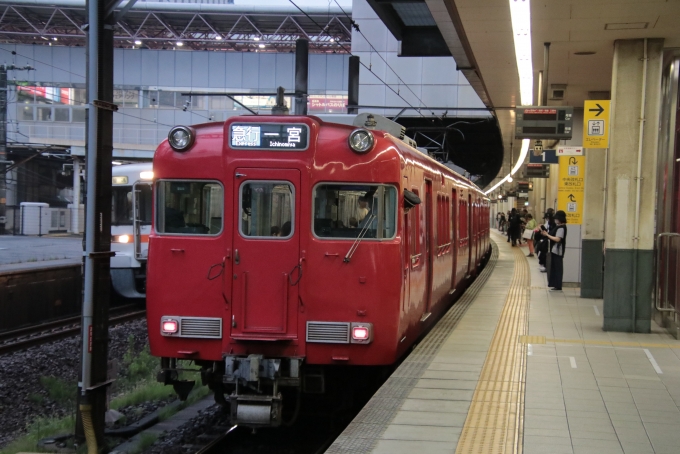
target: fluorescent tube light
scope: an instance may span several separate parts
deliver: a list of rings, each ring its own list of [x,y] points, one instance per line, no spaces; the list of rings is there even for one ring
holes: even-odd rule
[[[533,71],[532,56],[530,0],[509,0],[516,58],[520,85],[520,93],[521,105],[533,105]],[[511,175],[515,174],[523,164],[528,152],[530,139],[523,139],[520,155],[511,172],[490,189],[484,192],[487,195],[506,181],[512,181]]]

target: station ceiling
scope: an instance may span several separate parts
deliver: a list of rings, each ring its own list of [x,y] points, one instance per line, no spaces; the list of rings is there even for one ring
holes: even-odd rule
[[[680,2],[663,0],[531,0],[532,55],[535,87],[538,79],[538,71],[543,69],[544,43],[550,42],[548,85],[560,84],[565,86],[563,99],[551,99],[549,90],[548,105],[563,105],[581,108],[585,99],[600,99],[610,95],[614,42],[620,39],[665,38],[664,47],[680,47],[680,28],[677,24],[680,13]],[[514,137],[514,108],[520,101],[519,82],[516,63],[509,0],[424,0],[437,24],[455,60],[487,107],[493,107],[500,124],[505,149],[504,174],[511,166],[511,153],[506,152]],[[520,150],[519,140],[514,142],[514,150]]]
[[[311,53],[343,53],[351,47],[351,11],[347,12],[334,4],[322,7],[304,7],[305,14],[291,5],[281,7],[203,3],[141,2],[117,0],[115,10],[115,46],[120,47],[142,47],[154,49],[173,49],[181,42],[182,47],[197,50],[280,52],[294,51],[297,38],[309,39]],[[37,0],[33,1],[9,0],[0,0],[0,43],[56,44],[68,46],[84,46],[86,42],[84,27],[87,21],[84,0]]]

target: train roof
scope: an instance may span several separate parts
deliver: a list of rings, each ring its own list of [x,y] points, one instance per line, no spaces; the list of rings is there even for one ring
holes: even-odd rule
[[[324,128],[330,128],[350,132],[361,127],[346,122],[340,123],[328,121],[315,116],[292,116],[249,115],[232,117],[225,122],[214,122],[198,124],[190,126],[196,133],[196,140],[200,140],[204,145],[200,151],[200,159],[221,156],[224,148],[224,140],[225,128],[234,123],[298,123],[317,124],[319,131]],[[438,171],[447,178],[455,181],[457,185],[470,189],[481,194],[480,189],[471,181],[440,162],[433,159],[426,154],[408,144],[405,140],[390,133],[395,131],[386,131],[378,129],[373,129],[373,133],[378,133],[376,138],[386,140],[394,145],[394,150],[400,155],[401,159],[406,160],[416,165],[427,166],[433,171]],[[171,149],[166,139],[158,148],[157,157],[161,157]],[[178,156],[175,152],[171,156]]]

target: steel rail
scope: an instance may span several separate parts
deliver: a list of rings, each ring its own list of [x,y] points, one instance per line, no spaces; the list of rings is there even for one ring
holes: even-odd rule
[[[49,342],[62,339],[80,334],[81,330],[81,317],[78,316],[54,321],[21,329],[0,333],[0,355],[11,353]],[[142,317],[146,314],[146,310],[137,310],[135,311],[128,311],[118,315],[112,316],[109,320],[110,325],[114,325],[134,320]],[[121,312],[120,308],[114,312]]]
[[[224,433],[217,436],[207,444],[193,454],[210,454],[220,446],[220,444],[239,426],[235,425],[228,430]],[[222,450],[218,452],[223,452]]]

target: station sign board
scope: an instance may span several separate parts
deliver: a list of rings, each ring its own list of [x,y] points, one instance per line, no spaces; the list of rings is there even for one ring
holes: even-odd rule
[[[518,190],[521,192],[526,192],[533,191],[533,184],[532,182],[524,181],[519,181],[518,184]]]
[[[585,183],[585,157],[581,156],[560,156],[559,170],[558,191],[558,210],[562,210],[567,214],[567,224],[582,224],[582,219]]]
[[[557,148],[556,153],[557,156],[583,156],[584,154],[584,149],[585,148],[581,147],[562,146]]]
[[[610,123],[611,101],[607,100],[601,100],[597,101],[584,101],[584,108],[583,145],[586,148],[609,148],[609,135]]]
[[[533,164],[558,164],[558,158],[556,150],[546,149],[539,155],[530,154],[530,158],[529,162]]]
[[[572,139],[573,111],[573,107],[555,106],[533,106],[529,107],[515,107],[515,138],[520,139]]]
[[[527,164],[524,170],[524,178],[549,178],[550,174],[550,164],[533,164],[529,163],[531,164]]]

